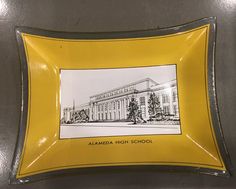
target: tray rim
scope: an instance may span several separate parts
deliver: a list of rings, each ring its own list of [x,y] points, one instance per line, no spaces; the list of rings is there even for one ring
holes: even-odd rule
[[[220,116],[217,101],[215,74],[215,59],[216,37],[216,17],[208,17],[184,24],[171,27],[149,29],[145,30],[127,31],[96,32],[73,32],[51,31],[28,27],[16,27],[15,29],[21,67],[21,106],[19,127],[16,145],[9,178],[9,184],[19,184],[48,178],[67,173],[82,173],[87,170],[89,172],[95,172],[99,169],[100,170],[108,171],[142,169],[150,170],[150,169],[170,171],[181,171],[194,172],[227,177],[231,175],[231,171],[232,165],[230,159],[229,153],[227,149],[220,120]],[[100,40],[109,39],[125,39],[147,37],[154,37],[175,34],[203,26],[208,24],[210,25],[209,30],[208,53],[208,88],[210,108],[211,115],[214,132],[220,153],[226,168],[226,171],[214,169],[197,167],[185,166],[161,165],[140,165],[118,166],[89,167],[83,168],[77,168],[65,169],[47,172],[21,178],[16,178],[24,143],[25,135],[27,124],[28,100],[28,67],[25,52],[22,36],[21,35],[22,33],[46,37],[66,39]]]

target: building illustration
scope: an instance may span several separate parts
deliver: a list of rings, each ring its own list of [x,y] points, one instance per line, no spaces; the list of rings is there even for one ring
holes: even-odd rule
[[[76,106],[74,102],[70,107],[65,107],[63,110],[63,115],[61,121],[63,123],[88,122],[96,122],[127,121],[128,117],[128,107],[131,100],[133,97],[138,103],[139,110],[141,113],[142,119],[146,120],[150,120],[150,115],[148,109],[148,101],[151,93],[155,93],[160,103],[160,107],[163,115],[168,117],[173,120],[179,120],[179,113],[177,89],[177,84],[176,79],[163,83],[158,83],[150,78],[144,78],[144,79],[129,83],[120,87],[115,88],[103,92],[98,94],[95,94],[89,97],[89,102]]]

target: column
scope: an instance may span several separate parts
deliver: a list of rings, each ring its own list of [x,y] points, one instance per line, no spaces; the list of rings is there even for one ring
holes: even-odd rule
[[[124,106],[124,98],[122,98],[121,102],[122,100],[122,107],[121,105],[122,109],[121,107],[122,111],[122,119],[125,119],[124,110],[125,109]]]
[[[172,95],[173,93],[171,88],[169,96],[170,97],[169,101],[170,99],[170,114],[174,114],[173,107],[173,96]]]
[[[145,98],[145,103],[146,117],[144,118],[148,119],[149,118],[148,107],[148,102],[149,96],[147,92]]]
[[[121,119],[123,119],[123,99],[119,100],[121,101]]]
[[[94,118],[93,120],[96,120],[97,118],[97,105],[98,104],[94,103],[94,114],[93,112],[94,116],[93,114]]]
[[[107,106],[108,104],[107,110],[108,120],[110,120],[110,108],[109,110],[110,106],[110,102],[107,102]]]
[[[102,120],[104,120],[105,114],[105,107],[103,102],[102,104]]]
[[[84,109],[86,114],[88,115],[89,119],[90,122],[92,119],[92,104],[89,104],[88,111],[86,110],[88,109]]]
[[[116,99],[115,104],[115,108],[116,120],[118,119],[118,101]]]
[[[116,120],[116,101],[114,99],[113,104],[113,120]],[[115,108],[114,109],[114,107],[115,107]]]
[[[99,116],[101,111],[101,107],[99,112],[98,109],[99,111],[99,108],[100,104],[97,104],[97,120],[99,120]],[[99,115],[98,116],[98,114],[99,114]]]
[[[119,114],[119,119],[122,119],[122,101],[123,100],[119,99],[120,109],[118,110],[120,113],[119,112],[120,116]]]
[[[93,109],[94,107],[92,102],[89,107],[89,121],[92,121],[93,119],[92,115],[93,117],[94,115]]]
[[[127,113],[126,102],[126,98],[124,98],[124,119],[127,119]]]

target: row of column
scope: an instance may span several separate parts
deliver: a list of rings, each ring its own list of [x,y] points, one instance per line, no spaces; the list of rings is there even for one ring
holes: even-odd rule
[[[127,117],[127,109],[130,99],[130,97],[126,97],[124,98],[115,100],[102,103],[97,103],[91,104],[91,108],[90,112],[91,112],[90,120],[95,121],[100,119],[101,120],[106,120],[107,117],[107,120],[117,120],[126,119]],[[98,106],[101,105],[103,106],[103,112],[100,107],[100,111],[98,111]],[[105,104],[107,104],[107,110],[105,110]],[[114,107],[114,102],[115,104],[115,110]]]
[[[100,119],[101,120],[118,120],[127,119],[127,112],[128,114],[127,108],[131,98],[131,96],[126,96],[126,97],[118,99],[114,99],[114,100],[100,103],[98,102],[90,105],[90,121],[95,121]],[[163,109],[164,106],[169,106],[170,115],[174,113],[174,105],[178,107],[178,102],[173,102],[173,90],[165,90],[156,95],[160,96],[159,97],[161,108]],[[145,94],[145,114],[146,116],[144,117],[148,118],[148,94]],[[168,95],[169,101],[165,103],[163,103],[163,93],[165,93]],[[101,103],[103,107],[103,111],[98,111],[98,106],[101,105]],[[105,110],[105,105],[107,102],[107,110]],[[114,101],[115,103],[115,110],[114,107]],[[138,101],[140,105],[139,99],[138,97]],[[118,101],[120,105],[118,106]]]

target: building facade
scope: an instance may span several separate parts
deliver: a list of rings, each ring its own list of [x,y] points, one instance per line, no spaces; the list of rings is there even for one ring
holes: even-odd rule
[[[164,115],[170,115],[179,118],[179,113],[177,92],[176,79],[162,84],[159,84],[153,80],[149,78],[145,78],[145,79],[125,85],[124,86],[107,91],[91,96],[90,95],[90,100],[87,104],[81,105],[77,107],[71,108],[65,108],[63,112],[66,117],[64,117],[65,121],[71,119],[71,111],[75,112],[79,112],[81,110],[85,110],[88,115],[90,121],[118,121],[127,120],[128,112],[128,105],[132,98],[136,99],[138,103],[139,109],[141,112],[143,119],[147,120],[149,119],[148,106],[148,101],[150,94],[154,92],[157,96],[160,102],[160,105]]]

